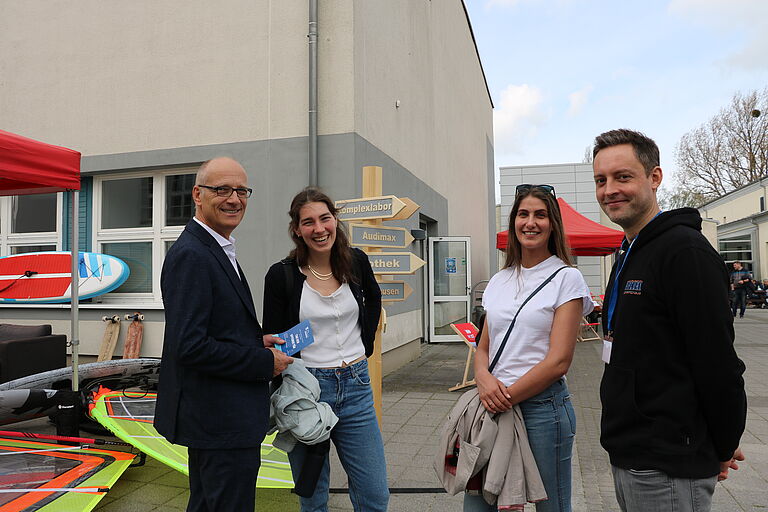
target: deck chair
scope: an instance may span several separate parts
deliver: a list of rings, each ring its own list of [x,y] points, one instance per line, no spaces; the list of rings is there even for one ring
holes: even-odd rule
[[[577,341],[580,342],[592,341],[601,339],[600,335],[597,332],[596,327],[600,325],[600,322],[590,322],[586,317],[582,317],[582,318],[579,330],[577,334]]]
[[[449,388],[449,391],[454,391],[475,385],[474,379],[468,380],[469,373],[472,362],[472,357],[476,350],[476,337],[478,333],[478,328],[471,322],[466,323],[450,324],[451,328],[456,332],[468,347],[468,352],[462,381],[458,383],[454,386]]]
[[[577,336],[577,342],[587,341],[600,340],[601,338],[597,332],[597,328],[600,324],[600,317],[602,313],[604,295],[598,296],[592,293],[591,298],[594,305],[594,311],[587,317],[583,317],[580,326]]]

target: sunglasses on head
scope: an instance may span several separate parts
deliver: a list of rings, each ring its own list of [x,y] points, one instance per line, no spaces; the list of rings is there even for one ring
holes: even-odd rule
[[[534,185],[532,184],[521,184],[516,186],[516,195],[528,192],[532,189],[540,189],[556,198],[555,190],[553,186],[545,184]]]

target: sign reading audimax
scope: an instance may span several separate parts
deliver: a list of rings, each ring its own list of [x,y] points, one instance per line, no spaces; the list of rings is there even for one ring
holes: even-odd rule
[[[353,246],[370,247],[404,248],[411,244],[414,239],[410,232],[404,228],[394,227],[375,226],[363,224],[350,224],[351,243]]]

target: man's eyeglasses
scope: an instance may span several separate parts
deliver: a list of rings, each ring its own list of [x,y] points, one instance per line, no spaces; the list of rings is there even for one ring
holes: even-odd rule
[[[515,194],[516,196],[520,194],[525,193],[532,189],[538,189],[542,190],[556,198],[555,190],[553,186],[545,184],[534,185],[532,184],[521,184],[517,185]]]
[[[251,196],[253,191],[251,188],[242,187],[234,188],[230,186],[216,186],[196,185],[199,187],[205,188],[213,191],[220,197],[230,197],[233,191],[236,192],[237,196],[241,198],[247,198]]]

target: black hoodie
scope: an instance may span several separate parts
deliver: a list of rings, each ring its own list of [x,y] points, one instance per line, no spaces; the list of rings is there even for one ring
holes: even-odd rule
[[[746,399],[742,375],[745,368],[734,349],[733,321],[728,301],[729,277],[723,260],[701,233],[701,219],[696,209],[684,208],[662,213],[646,225],[637,236],[619,277],[617,303],[612,323],[613,343],[610,364],[606,364],[600,391],[602,404],[601,443],[608,453],[612,464],[625,469],[657,469],[673,477],[703,478],[719,473],[719,462],[731,459],[745,427]],[[616,269],[615,265],[604,297],[607,306],[613,291]],[[607,315],[603,316],[603,329],[607,332]]]

